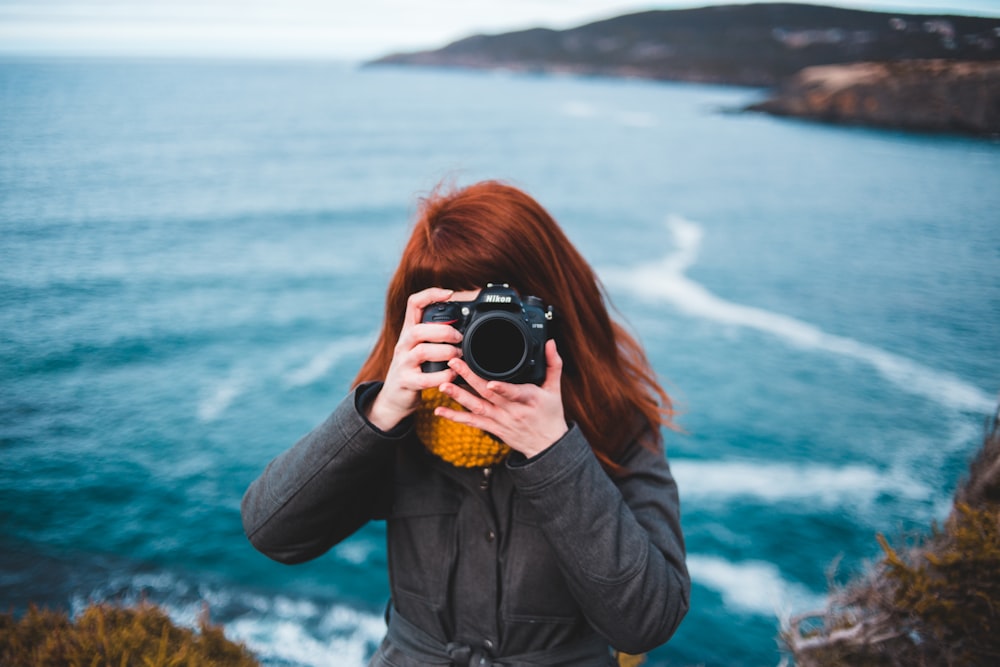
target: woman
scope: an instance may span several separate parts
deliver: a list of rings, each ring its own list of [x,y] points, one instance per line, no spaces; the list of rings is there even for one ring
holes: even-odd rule
[[[541,665],[606,666],[614,663],[609,649],[640,654],[668,640],[687,611],[690,585],[685,565],[676,486],[664,456],[661,429],[670,420],[670,404],[637,342],[609,316],[597,276],[546,211],[526,193],[499,182],[484,182],[449,193],[437,192],[424,201],[415,227],[387,293],[385,319],[376,346],[356,377],[354,390],[323,423],[274,460],[248,490],[243,501],[244,528],[254,547],[280,562],[297,563],[317,557],[372,519],[386,519],[391,596],[388,633],[370,665]],[[556,308],[556,335],[544,346],[545,378],[538,384],[488,381],[473,373],[461,353],[462,331],[446,322],[422,322],[424,309],[444,301],[472,301],[483,286],[506,280],[523,295],[533,295]],[[424,362],[439,362],[440,371],[423,372]]]

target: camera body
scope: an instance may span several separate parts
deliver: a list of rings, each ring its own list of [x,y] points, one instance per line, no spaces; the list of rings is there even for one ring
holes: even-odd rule
[[[473,301],[451,301],[433,304],[423,310],[422,322],[448,323],[464,334],[460,345],[464,360],[475,374],[485,379],[523,384],[528,383],[543,384],[546,372],[544,343],[552,337],[553,307],[545,305],[540,297],[528,296],[522,300],[517,291],[506,284],[489,283]],[[447,362],[425,362],[420,366],[424,372],[434,372],[447,369]]]

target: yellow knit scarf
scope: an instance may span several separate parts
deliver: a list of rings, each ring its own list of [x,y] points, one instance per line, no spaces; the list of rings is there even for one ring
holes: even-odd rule
[[[493,436],[481,430],[464,424],[460,424],[434,415],[434,409],[439,406],[447,407],[457,410],[465,410],[461,405],[435,388],[431,388],[421,391],[421,405],[415,413],[415,426],[418,437],[429,451],[445,461],[457,467],[487,467],[502,461],[510,451],[508,446]]]

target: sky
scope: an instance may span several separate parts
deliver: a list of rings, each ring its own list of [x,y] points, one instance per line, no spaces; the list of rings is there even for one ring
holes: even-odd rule
[[[728,4],[722,0],[673,0],[644,2],[637,0],[95,0],[0,0],[0,54],[113,55],[224,57],[317,58],[364,60],[394,52],[436,48],[471,34],[503,32],[530,27],[566,28],[635,11]],[[1000,17],[1000,0],[814,0],[818,3],[857,8],[916,13],[943,12]]]

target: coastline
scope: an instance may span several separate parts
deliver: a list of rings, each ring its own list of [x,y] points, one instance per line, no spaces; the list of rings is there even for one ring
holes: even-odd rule
[[[1000,61],[978,62],[934,60],[913,60],[894,62],[868,62],[810,67],[803,70],[780,87],[772,97],[746,107],[745,111],[757,111],[779,116],[790,116],[825,122],[915,131],[965,134],[986,137],[1000,137]]]
[[[773,96],[744,109],[833,123],[990,137],[1000,133],[1000,18],[858,10],[796,3],[761,3],[676,10],[654,10],[625,15],[563,30],[536,28],[491,35],[474,35],[432,50],[390,54],[363,64],[511,71],[522,73],[644,79],[768,88]]]

